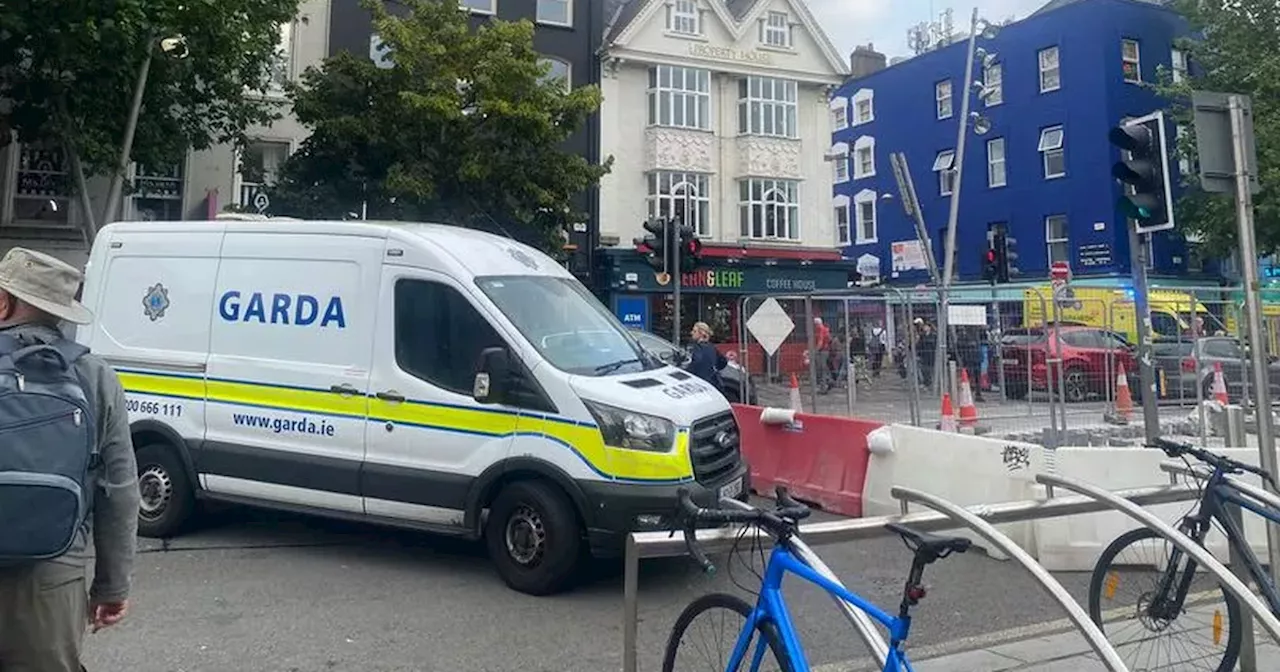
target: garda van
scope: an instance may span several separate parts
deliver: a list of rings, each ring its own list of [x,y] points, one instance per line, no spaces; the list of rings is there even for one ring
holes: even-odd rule
[[[214,222],[116,223],[101,230],[90,253],[83,296],[97,317],[76,338],[115,367],[125,388],[142,492],[139,532],[152,537],[174,536],[191,521],[201,500],[217,500],[402,526],[485,540],[500,575],[513,589],[544,595],[566,587],[586,549],[596,556],[618,554],[627,532],[670,528],[678,488],[688,488],[706,506],[723,497],[745,497],[746,474],[732,408],[714,387],[647,354],[617,319],[566,269],[532,247],[489,234],[442,225],[356,222],[219,220]]]

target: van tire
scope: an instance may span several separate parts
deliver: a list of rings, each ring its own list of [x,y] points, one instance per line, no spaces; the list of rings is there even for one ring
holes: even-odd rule
[[[151,538],[165,538],[174,536],[183,530],[195,513],[196,504],[194,491],[182,461],[172,448],[164,444],[148,444],[136,449],[139,489],[141,498],[138,517],[138,535]]]
[[[574,577],[582,556],[582,531],[578,516],[570,500],[555,486],[543,481],[516,481],[502,488],[490,508],[485,535],[489,554],[500,576],[509,587],[520,592],[537,596],[549,595],[565,590]],[[542,538],[529,545],[530,533],[541,534]]]

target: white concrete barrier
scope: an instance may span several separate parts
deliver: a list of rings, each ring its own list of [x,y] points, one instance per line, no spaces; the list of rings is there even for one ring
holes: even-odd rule
[[[1160,464],[1169,459],[1160,450],[1138,447],[1071,447],[1050,451],[1038,445],[938,431],[895,424],[879,430],[871,453],[863,495],[864,516],[891,515],[901,512],[901,504],[889,494],[894,485],[922,490],[965,506],[1045,497],[1045,489],[1034,482],[1036,473],[1055,473],[1115,490],[1167,484],[1170,475],[1160,470]],[[1000,525],[1000,529],[1051,571],[1091,571],[1103,549],[1121,534],[1140,525],[1120,512],[1107,512]],[[1246,535],[1255,552],[1265,557],[1265,524],[1262,518],[1246,511],[1244,517]],[[1173,524],[1193,508],[1194,501],[1152,507],[1162,519]],[[1223,535],[1214,529],[1207,548],[1225,563],[1228,553]],[[1244,463],[1258,464],[1258,452],[1250,448],[1217,451]],[[974,535],[974,542],[996,558],[1005,559]],[[1248,475],[1240,477],[1259,484],[1259,478]],[[917,504],[910,511],[924,510]]]

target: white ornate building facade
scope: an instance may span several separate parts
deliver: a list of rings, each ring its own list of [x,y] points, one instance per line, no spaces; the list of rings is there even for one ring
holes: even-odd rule
[[[841,239],[832,203],[835,164],[828,159],[833,122],[829,93],[847,77],[848,66],[818,25],[802,0],[612,0],[602,62],[601,156],[614,156],[613,172],[602,180],[600,191],[600,239],[603,246],[630,247],[647,217],[677,215],[694,229],[707,246],[724,247],[793,259],[807,250],[836,250]]]

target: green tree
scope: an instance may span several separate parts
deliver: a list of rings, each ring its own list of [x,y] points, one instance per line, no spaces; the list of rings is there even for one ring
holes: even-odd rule
[[[527,242],[552,250],[561,227],[583,217],[573,202],[608,172],[611,159],[601,166],[563,150],[564,142],[580,129],[602,101],[596,86],[568,90],[563,80],[553,80],[534,46],[531,22],[487,21],[476,30],[455,3],[432,0],[406,0],[407,14],[392,17],[380,0],[366,0],[388,61],[381,67],[368,57],[342,53],[307,71],[290,93],[296,117],[313,132],[286,163],[270,195],[274,214],[314,218],[347,216],[366,208],[370,219],[414,219],[505,231]]]
[[[1256,235],[1261,256],[1280,250],[1280,49],[1280,4],[1273,0],[1172,0],[1170,5],[1187,19],[1194,37],[1179,40],[1177,47],[1188,56],[1191,66],[1190,76],[1174,83],[1172,73],[1164,72],[1155,88],[1172,103],[1174,116],[1188,131],[1180,145],[1180,154],[1194,159],[1194,137],[1189,100],[1192,89],[1251,95],[1261,192],[1254,196]],[[1187,190],[1175,207],[1180,230],[1202,235],[1208,252],[1227,257],[1237,247],[1237,224],[1233,195],[1208,194],[1198,188],[1198,177],[1190,176]]]
[[[91,176],[111,176],[110,192],[118,199],[130,160],[145,166],[165,166],[179,160],[190,149],[205,149],[215,144],[242,141],[247,126],[268,123],[279,116],[280,103],[272,103],[262,95],[278,66],[279,25],[294,20],[300,0],[6,0],[0,3],[0,102],[0,143],[11,141],[11,130],[22,143],[48,143],[64,151],[84,214],[86,235],[91,241],[98,225],[115,217],[110,197],[98,214],[91,209],[85,182]],[[137,96],[141,96],[137,115],[131,114]]]

